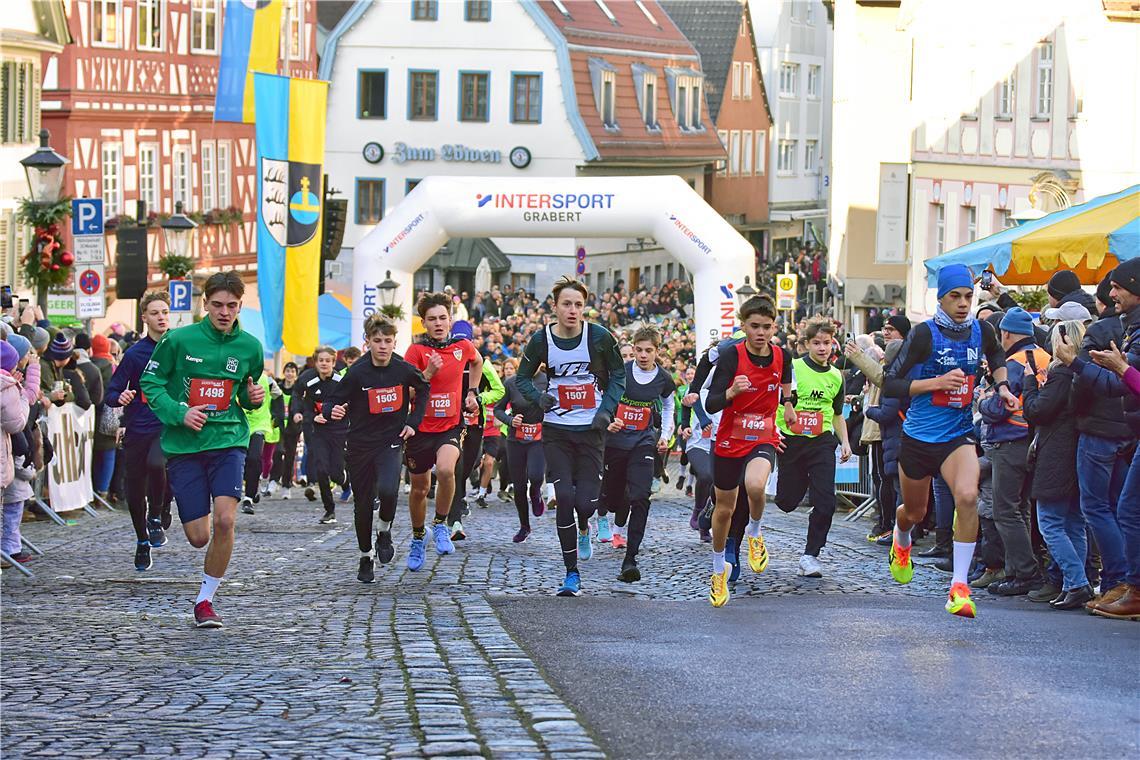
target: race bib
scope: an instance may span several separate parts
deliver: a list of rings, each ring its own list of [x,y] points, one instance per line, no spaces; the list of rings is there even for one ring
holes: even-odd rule
[[[233,381],[228,379],[215,379],[191,378],[188,402],[192,406],[203,406],[210,411],[223,411],[228,409],[232,396],[232,389]]]
[[[455,394],[449,393],[430,393],[428,401],[428,408],[427,412],[429,416],[437,418],[446,418],[452,416],[456,407]]]
[[[368,392],[369,410],[371,414],[379,414],[396,412],[403,406],[403,386],[393,386],[381,388],[370,388]]]
[[[774,426],[774,417],[753,413],[742,413],[735,416],[731,432],[731,437],[742,441],[759,441],[769,437]]]
[[[932,404],[937,407],[964,408],[971,405],[973,398],[973,393],[975,382],[975,376],[968,376],[965,384],[953,391],[934,391],[932,394]]]
[[[711,439],[714,431],[714,425],[710,424],[710,425],[704,427],[702,432],[701,437],[705,439]]]
[[[582,384],[580,385],[560,385],[558,388],[559,404],[561,408],[569,410],[580,409],[591,409],[597,406],[595,387],[591,384]]]
[[[540,441],[542,438],[542,422],[537,423],[523,423],[520,427],[515,428],[517,440],[528,442]]]
[[[823,432],[823,413],[819,411],[797,411],[797,422],[789,427],[790,431],[797,434],[814,436],[819,435]]]
[[[615,419],[623,423],[623,431],[643,431],[647,429],[652,418],[652,409],[649,407],[636,407],[627,405],[623,403],[619,403],[616,412]]]
[[[315,410],[315,414],[323,414],[323,402],[315,402],[314,405]]]

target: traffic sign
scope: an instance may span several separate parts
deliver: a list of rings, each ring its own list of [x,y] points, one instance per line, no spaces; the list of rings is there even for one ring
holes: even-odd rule
[[[72,200],[72,236],[91,235],[104,235],[103,200],[98,198],[82,198]]]
[[[74,242],[73,251],[76,265],[95,264],[104,264],[104,235],[84,235],[74,236]]]
[[[172,280],[169,282],[170,312],[190,312],[192,309],[192,283],[188,280]]]
[[[584,261],[579,261],[576,266],[576,271],[578,275],[584,275],[586,271],[586,265]]]
[[[796,306],[797,284],[798,278],[796,274],[786,273],[777,275],[777,309],[782,310],[795,310]]]
[[[105,295],[105,273],[103,264],[92,264],[81,268],[77,267],[75,280],[76,286],[76,314],[80,319],[97,318],[104,317],[106,312]]]

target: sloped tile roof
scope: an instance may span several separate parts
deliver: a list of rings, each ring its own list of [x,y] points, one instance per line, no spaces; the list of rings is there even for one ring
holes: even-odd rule
[[[717,120],[745,7],[740,0],[661,0],[660,4],[675,24],[696,48],[701,58],[701,65],[705,75],[705,91],[711,118]]]

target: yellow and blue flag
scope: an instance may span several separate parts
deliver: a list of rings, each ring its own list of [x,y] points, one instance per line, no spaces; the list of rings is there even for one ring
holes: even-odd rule
[[[226,5],[214,120],[219,121],[253,123],[255,110],[253,80],[254,72],[276,73],[279,57],[282,8],[282,0],[227,0]]]
[[[309,355],[318,345],[318,296],[321,255],[322,188],[328,82],[255,73],[254,86],[257,116],[255,126],[258,161],[259,222],[258,227],[258,287],[267,348],[275,353],[284,345],[292,354]]]

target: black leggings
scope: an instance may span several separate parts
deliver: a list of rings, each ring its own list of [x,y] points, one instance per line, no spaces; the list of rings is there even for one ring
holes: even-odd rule
[[[645,532],[650,505],[651,483],[654,476],[656,461],[655,445],[644,444],[629,450],[609,448],[605,449],[605,471],[602,487],[602,503],[613,506],[616,524],[623,527],[629,523],[626,560],[636,557]]]
[[[468,480],[473,470],[480,461],[484,428],[479,426],[467,426],[461,449],[461,454],[456,464],[456,483],[451,507],[447,522],[449,526],[462,519],[462,515],[465,504],[464,499],[467,494]]]
[[[251,434],[245,462],[244,475],[245,496],[252,499],[258,495],[260,475],[262,467],[262,455],[265,443],[265,435],[261,432]]]
[[[700,448],[691,448],[686,452],[689,464],[693,473],[695,482],[694,493],[694,512],[700,514],[705,508],[713,497],[713,483],[712,456],[711,452]]]
[[[274,452],[273,466],[271,474],[271,479],[277,482],[284,488],[293,488],[293,479],[295,467],[296,453],[300,434],[299,430],[292,433],[287,432],[283,434],[281,442]]]
[[[400,481],[400,472],[403,462],[403,445],[393,448],[388,443],[381,448],[357,452],[350,449],[345,458],[353,488],[355,530],[360,551],[366,553],[372,550],[373,513],[378,499],[380,522],[390,524],[394,520]]]
[[[591,429],[583,431],[565,430],[544,424],[543,433],[543,444],[548,482],[553,485],[557,499],[556,526],[565,566],[568,571],[577,569],[577,531],[588,531],[588,520],[597,508],[603,467],[604,431]]]
[[[504,462],[511,474],[514,487],[513,496],[521,528],[530,528],[530,518],[529,501],[540,499],[545,469],[544,449],[541,443],[519,443],[509,439],[506,442],[506,458]]]
[[[146,518],[157,519],[169,512],[172,496],[167,483],[165,468],[165,458],[160,445],[161,431],[142,433],[128,431],[124,439],[121,460],[133,471],[125,479],[126,498],[137,540],[142,541],[148,540]]]
[[[307,475],[310,486],[314,481],[318,484],[324,509],[330,513],[336,508],[330,483],[343,484],[345,476],[344,469],[344,458],[345,438],[342,432],[325,432],[318,429],[306,435],[307,457]]]

